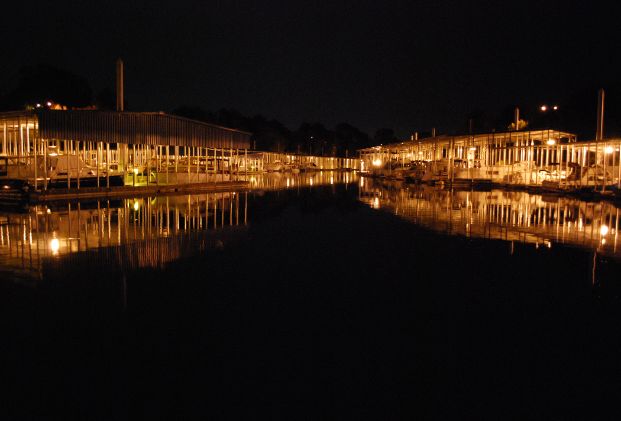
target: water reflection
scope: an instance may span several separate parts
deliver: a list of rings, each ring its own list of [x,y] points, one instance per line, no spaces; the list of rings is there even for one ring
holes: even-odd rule
[[[358,177],[357,173],[348,171],[312,171],[310,172],[295,173],[289,172],[279,172],[249,176],[248,180],[252,189],[277,190],[305,187],[311,187],[328,185],[343,184],[347,185],[358,182]]]
[[[70,262],[72,257],[93,260],[92,264],[107,265],[127,269],[146,267],[159,267],[182,256],[190,256],[212,247],[218,247],[228,241],[248,223],[248,193],[229,192],[195,195],[169,196],[33,206],[25,212],[0,212],[0,270],[28,277],[42,277],[45,269]]]
[[[360,200],[375,209],[385,210],[424,227],[447,234],[531,243],[538,247],[552,247],[556,242],[594,250],[606,255],[621,257],[621,248],[618,241],[619,209],[613,204],[606,202],[587,202],[571,198],[497,190],[489,191],[450,191],[424,186],[411,186],[396,182],[390,183],[360,179]]]
[[[329,171],[316,171],[301,173],[278,173],[249,176],[250,191],[151,197],[127,199],[55,203],[30,207],[17,211],[0,210],[0,275],[8,273],[1,278],[38,279],[55,277],[60,273],[75,273],[80,266],[89,265],[93,268],[103,267],[121,271],[147,267],[160,268],[169,262],[201,253],[210,248],[218,248],[241,239],[249,222],[248,196],[262,190],[283,190],[357,183],[357,175],[351,172]]]

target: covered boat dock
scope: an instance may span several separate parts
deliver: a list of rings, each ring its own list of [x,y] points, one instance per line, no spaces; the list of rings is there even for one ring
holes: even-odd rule
[[[532,131],[516,131],[455,136],[437,136],[382,145],[360,150],[361,167],[367,174],[396,179],[412,176],[420,181],[456,183],[469,183],[486,182],[505,185],[530,186],[564,189],[621,187],[621,139],[604,139],[597,141],[578,141],[575,135],[557,130],[536,130]]]
[[[56,187],[71,189],[91,187],[170,185],[235,181],[235,176],[246,167],[243,162],[250,144],[250,133],[158,112],[128,112],[85,110],[44,110],[0,113],[0,177],[6,180],[20,180],[36,191],[44,191]]]

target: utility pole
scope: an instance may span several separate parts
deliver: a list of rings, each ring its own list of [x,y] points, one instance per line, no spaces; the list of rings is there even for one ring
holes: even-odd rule
[[[518,107],[516,107],[514,111],[514,117],[515,131],[517,131],[519,130],[520,112]]]
[[[604,106],[605,94],[603,89],[600,89],[598,93],[597,121],[596,138],[596,142],[603,140],[604,134]]]
[[[123,61],[118,57],[116,64],[116,111],[124,111],[124,68]]]
[[[595,141],[596,165],[597,163],[597,156],[599,148],[599,142],[603,140],[604,134],[604,106],[605,94],[603,89],[598,90],[597,118],[596,137]],[[606,183],[606,155],[604,150],[602,154],[603,158],[603,171],[602,192],[604,191]],[[594,178],[594,182],[597,183],[597,175]],[[597,167],[595,168],[596,173],[597,174]]]

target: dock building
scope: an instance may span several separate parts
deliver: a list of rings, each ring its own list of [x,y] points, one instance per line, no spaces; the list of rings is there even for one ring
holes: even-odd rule
[[[108,187],[115,185],[177,184],[228,180],[235,171],[239,170],[250,144],[250,133],[156,112],[125,112],[86,110],[43,110],[0,113],[0,177],[27,181],[31,188],[47,190],[50,186],[81,187],[87,186]]]
[[[530,131],[513,131],[453,136],[436,136],[393,143],[360,150],[361,170],[369,174],[396,179],[410,177],[419,181],[459,183],[487,182],[491,183],[566,188],[621,186],[621,139],[604,139],[596,141],[578,141],[576,135],[558,130],[534,130]]]

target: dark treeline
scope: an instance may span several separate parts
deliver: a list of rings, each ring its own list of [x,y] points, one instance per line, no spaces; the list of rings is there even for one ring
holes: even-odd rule
[[[392,128],[379,128],[372,136],[350,124],[344,122],[329,128],[318,122],[306,122],[293,129],[274,119],[270,119],[261,115],[247,116],[234,109],[222,109],[218,111],[207,111],[197,106],[181,106],[172,110],[173,114],[209,123],[251,132],[253,149],[260,150],[343,157],[354,156],[357,149],[399,141]],[[520,116],[525,125],[521,129],[554,129],[575,133],[582,140],[594,139],[596,120],[597,96],[598,86],[582,86],[567,92],[564,98],[546,100],[539,103],[509,105],[497,110],[474,110],[463,119],[464,125],[446,130],[442,127],[437,128],[436,134],[460,134],[508,131],[513,120],[515,106],[520,107]],[[0,93],[0,111],[20,110],[50,101],[71,108],[85,108],[113,110],[115,106],[115,91],[109,87],[95,93],[85,78],[65,70],[44,64],[21,67],[16,74],[3,82],[10,86]],[[605,122],[605,137],[621,137],[621,89],[610,87],[606,89]],[[420,138],[431,136],[431,130],[418,133]],[[544,103],[549,108],[544,113],[540,108]],[[125,109],[131,111],[130,103],[125,102]]]
[[[83,77],[63,69],[45,64],[38,64],[33,66],[22,66],[11,80],[7,81],[11,86],[4,92],[0,92],[0,111],[8,111],[21,110],[51,101],[57,104],[61,104],[69,108],[80,108],[113,109],[116,104],[115,93],[113,89],[105,89],[95,94],[88,81]]]
[[[196,106],[183,106],[173,110],[172,114],[210,123],[246,131],[252,133],[252,148],[258,150],[329,156],[353,157],[357,149],[371,146],[376,144],[394,142],[396,138],[393,130],[384,128],[378,129],[373,137],[348,123],[341,123],[330,129],[319,123],[303,123],[293,131],[280,122],[274,119],[269,119],[261,115],[246,116],[234,109],[222,109],[216,112],[208,112]]]
[[[576,134],[579,140],[594,140],[596,127],[598,94],[599,86],[592,85],[573,89],[561,98],[542,100],[537,103],[508,105],[494,112],[479,110],[471,112],[464,121],[464,125],[457,131],[468,134],[470,130],[475,133],[483,133],[504,130],[508,130],[514,118],[514,112],[516,105],[520,111],[520,119],[527,123],[523,130],[548,129],[559,130]],[[605,91],[605,138],[621,137],[621,89],[614,87],[607,87]],[[546,105],[546,111],[541,110],[542,105]],[[553,106],[557,106],[556,111]]]

